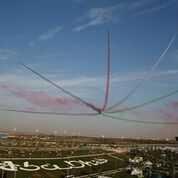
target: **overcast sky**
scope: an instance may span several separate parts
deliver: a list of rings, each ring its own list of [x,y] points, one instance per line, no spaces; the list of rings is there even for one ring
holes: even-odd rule
[[[29,1],[21,0],[0,0],[0,21],[1,25],[0,32],[0,108],[18,110],[72,113],[96,113],[92,109],[87,107],[79,101],[69,96],[40,78],[20,64],[20,61],[73,94],[98,107],[102,107],[104,102],[106,81],[107,65],[107,29],[109,26],[110,36],[111,64],[109,98],[107,106],[108,108],[122,100],[141,80],[157,61],[165,49],[171,44],[160,62],[149,76],[128,99],[115,109],[131,107],[178,90],[178,37],[172,39],[178,29],[178,2],[174,0],[61,0],[33,0]],[[0,111],[0,130],[9,130],[26,131],[35,132],[36,128],[43,132],[63,134],[65,130],[69,134],[74,134],[113,137],[159,137],[170,138],[177,134],[178,125],[148,124],[130,122],[117,119],[112,119],[101,115],[97,116],[65,116],[21,113],[6,111]],[[121,118],[151,122],[178,122],[178,94],[176,94],[149,105],[129,111],[113,114],[111,115]]]

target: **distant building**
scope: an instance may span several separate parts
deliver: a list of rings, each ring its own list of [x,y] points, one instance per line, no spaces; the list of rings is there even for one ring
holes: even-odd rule
[[[8,133],[0,132],[0,141],[2,141],[8,138]]]

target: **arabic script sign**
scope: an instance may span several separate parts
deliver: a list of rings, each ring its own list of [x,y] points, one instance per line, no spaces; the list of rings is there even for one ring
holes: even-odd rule
[[[27,171],[37,171],[41,169],[48,170],[48,171],[61,170],[78,169],[86,167],[84,166],[89,166],[89,167],[93,166],[97,166],[108,162],[108,160],[107,159],[95,158],[93,160],[89,161],[76,160],[64,161],[65,165],[66,166],[61,166],[56,164],[52,164],[46,163],[44,165],[40,165],[30,164],[29,161],[25,161],[22,166],[18,164],[15,164],[11,161],[4,161],[0,163],[0,169],[6,171],[16,171],[20,170]]]

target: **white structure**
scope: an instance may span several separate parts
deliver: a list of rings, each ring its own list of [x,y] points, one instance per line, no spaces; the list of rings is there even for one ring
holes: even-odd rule
[[[133,169],[131,173],[131,175],[142,176],[143,174],[142,170],[137,169]]]
[[[152,164],[153,166],[152,162],[150,162],[149,160],[147,161],[143,164],[146,164],[144,165],[150,168],[152,168]]]

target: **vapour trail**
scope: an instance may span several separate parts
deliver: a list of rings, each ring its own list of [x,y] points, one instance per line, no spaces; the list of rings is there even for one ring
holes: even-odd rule
[[[107,81],[106,85],[105,98],[104,104],[102,110],[102,111],[106,111],[105,110],[107,106],[109,94],[109,90],[110,80],[110,37],[109,28],[108,31],[108,53],[107,68]]]
[[[162,60],[165,55],[170,47],[174,41],[177,35],[177,31],[174,36],[172,38],[165,50],[163,51],[161,55],[151,68],[145,75],[141,81],[134,87],[136,88],[134,88],[120,101],[114,105],[110,107],[107,109],[108,111],[113,109],[114,108],[115,108],[120,105],[124,102],[130,97],[134,94],[134,93],[144,82],[148,77],[149,79],[149,77],[153,71]]]
[[[1,111],[17,112],[22,113],[26,113],[37,114],[52,115],[61,115],[76,116],[96,116],[100,114],[98,113],[66,113],[52,112],[35,111],[25,110],[11,109],[4,108],[0,108]]]
[[[168,125],[178,125],[178,122],[168,122],[154,121],[150,121],[136,120],[123,118],[114,116],[103,112],[101,114],[104,116],[108,118],[120,120],[128,122],[138,123],[143,124],[153,124]]]
[[[19,65],[20,64],[29,70],[33,73],[35,74],[49,83],[62,91],[68,95],[76,99],[87,106],[88,107],[97,112],[97,113],[101,113],[101,109],[96,107],[92,104],[87,102],[81,98],[75,95],[70,92],[69,92],[60,86],[56,84],[50,80],[40,74],[29,67],[23,63],[18,61]]]
[[[137,109],[143,107],[147,105],[149,105],[153,103],[157,102],[161,100],[176,94],[178,93],[178,90],[171,92],[165,95],[161,96],[157,98],[155,98],[151,100],[145,102],[135,106],[129,107],[123,109],[119,109],[114,111],[105,111],[105,113],[112,113],[125,112],[131,110]]]

